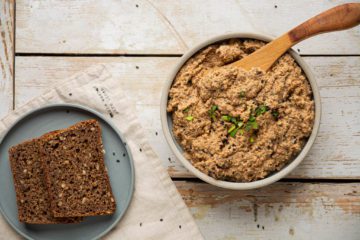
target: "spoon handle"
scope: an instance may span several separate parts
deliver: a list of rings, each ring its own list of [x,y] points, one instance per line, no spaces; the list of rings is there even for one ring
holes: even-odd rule
[[[263,71],[267,71],[279,57],[280,57],[291,47],[301,41],[315,35],[327,32],[347,29],[355,26],[360,23],[360,3],[349,3],[347,4],[343,4],[328,10],[308,20],[286,33],[272,41],[253,53],[246,57],[231,64],[232,65],[248,70],[255,67],[262,69]]]
[[[348,29],[357,25],[360,23],[360,3],[348,3],[330,9],[306,21],[293,29],[286,34],[288,34],[293,45],[303,40],[315,35],[328,32]]]

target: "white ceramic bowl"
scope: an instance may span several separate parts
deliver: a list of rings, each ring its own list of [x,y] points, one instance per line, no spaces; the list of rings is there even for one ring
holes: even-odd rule
[[[297,167],[309,151],[315,140],[320,125],[321,105],[319,91],[313,74],[309,67],[295,51],[289,49],[289,53],[291,54],[302,69],[309,80],[312,89],[315,105],[315,118],[312,132],[307,142],[300,153],[296,157],[280,170],[271,174],[267,177],[263,179],[251,182],[232,182],[217,180],[203,173],[194,167],[183,155],[183,151],[173,135],[172,130],[172,123],[171,114],[167,113],[166,110],[168,99],[168,94],[176,75],[187,60],[200,50],[209,45],[223,40],[236,38],[245,39],[243,38],[267,41],[271,41],[273,38],[264,35],[247,33],[233,33],[219,36],[210,39],[196,46],[183,55],[180,60],[171,73],[167,80],[163,89],[160,107],[162,127],[165,137],[170,147],[176,156],[189,171],[199,178],[208,183],[216,186],[229,189],[242,190],[258,188],[265,186],[277,181],[285,176]]]

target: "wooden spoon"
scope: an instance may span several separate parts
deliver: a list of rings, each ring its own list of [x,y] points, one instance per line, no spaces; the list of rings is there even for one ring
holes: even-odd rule
[[[264,71],[267,71],[279,57],[283,55],[289,48],[301,41],[318,34],[347,29],[355,26],[360,23],[360,3],[350,3],[348,4],[344,4],[330,9],[306,21],[283,35],[272,41],[253,53],[246,57],[231,64],[230,65],[236,66],[248,70],[252,68],[259,68]]]

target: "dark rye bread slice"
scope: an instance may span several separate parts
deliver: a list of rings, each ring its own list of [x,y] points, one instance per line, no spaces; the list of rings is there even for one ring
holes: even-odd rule
[[[116,203],[112,192],[108,175],[104,162],[104,153],[102,141],[100,124],[95,120],[86,120],[47,136],[41,147],[47,185],[51,199],[51,208],[55,217],[93,216],[114,214],[116,208]]]
[[[50,201],[44,178],[43,168],[40,157],[39,148],[41,139],[34,139],[32,140],[26,141],[10,148],[9,151],[9,158],[13,176],[15,188],[18,210],[18,215],[19,221],[32,224],[49,224],[72,223],[77,223],[81,221],[81,218],[54,218],[50,209]]]

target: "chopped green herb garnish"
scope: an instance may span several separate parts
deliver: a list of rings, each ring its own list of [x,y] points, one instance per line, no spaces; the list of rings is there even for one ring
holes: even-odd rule
[[[237,126],[233,124],[228,131],[228,133],[231,133],[236,127]]]
[[[246,131],[250,131],[252,129],[258,129],[259,127],[256,121],[256,117],[255,119],[254,115],[251,115],[245,125],[245,129]]]
[[[236,128],[232,130],[229,134],[230,136],[234,138],[239,129],[240,128]]]
[[[194,117],[189,115],[189,117],[188,115],[185,119],[189,121],[191,121],[195,118]]]
[[[189,113],[190,107],[188,107],[184,109],[183,112],[187,113],[188,111]]]
[[[279,116],[279,112],[276,110],[272,110],[271,113],[273,117],[277,120]]]
[[[247,131],[250,131],[252,128],[252,122],[248,121],[245,126],[245,130]]]
[[[258,124],[255,120],[255,118],[251,119],[249,119],[249,120],[245,125],[245,130],[248,131],[252,130],[253,129],[258,129]]]
[[[237,124],[238,121],[237,120],[235,117],[231,117],[230,122],[235,123],[233,124]]]
[[[214,113],[218,108],[218,106],[214,105],[212,106],[210,111]]]
[[[237,132],[241,132],[242,135],[245,132],[241,129],[240,129],[244,124],[242,120],[239,118],[234,117],[227,115],[223,115],[221,119],[224,121],[233,123],[229,129],[228,128],[228,133],[231,137],[235,137],[235,136]]]
[[[244,134],[244,130],[243,129],[239,129],[238,133],[239,132],[242,136]]]
[[[227,115],[224,115],[220,118],[224,121],[225,121],[229,122],[231,119],[231,117]]]
[[[250,137],[249,140],[250,143],[254,143],[254,141],[255,141],[253,137]]]
[[[252,114],[249,119],[250,122],[254,122],[256,119]]]
[[[268,108],[270,107],[268,107],[264,105],[262,105],[258,106],[255,110],[255,115],[258,116],[262,115],[263,114],[270,109]]]
[[[240,91],[239,96],[240,98],[244,98],[245,96],[245,91]]]
[[[243,122],[241,120],[236,118],[237,117],[233,117],[228,115],[223,115],[222,118],[223,121],[231,122],[237,125],[239,125],[241,123]]]
[[[209,111],[209,113],[208,111],[209,115],[214,122],[216,120],[215,111],[218,110],[218,106],[214,105],[213,105]]]

